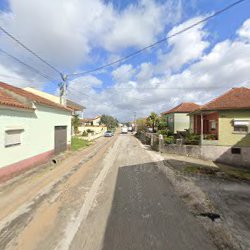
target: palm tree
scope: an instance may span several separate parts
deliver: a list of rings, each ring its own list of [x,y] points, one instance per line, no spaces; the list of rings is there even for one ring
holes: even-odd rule
[[[153,132],[155,132],[155,128],[158,124],[159,120],[159,118],[157,114],[153,112],[152,111],[150,115],[147,119],[147,122],[148,126],[152,127]]]

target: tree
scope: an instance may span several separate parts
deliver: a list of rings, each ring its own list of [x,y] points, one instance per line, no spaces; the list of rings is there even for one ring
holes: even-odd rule
[[[152,128],[153,132],[155,132],[155,128],[158,126],[159,122],[159,118],[157,114],[153,112],[152,111],[149,117],[148,117],[146,121],[148,126]]]
[[[80,124],[79,114],[74,114],[71,122],[72,123],[73,131],[74,129],[74,134],[78,134],[79,130],[78,132],[78,126],[79,128]]]
[[[115,118],[111,116],[103,114],[101,117],[101,124],[102,124],[106,125],[108,129],[114,128],[118,126],[118,120]]]
[[[158,129],[161,130],[168,128],[167,127],[167,122],[165,117],[161,116],[162,117],[159,117],[158,125]]]

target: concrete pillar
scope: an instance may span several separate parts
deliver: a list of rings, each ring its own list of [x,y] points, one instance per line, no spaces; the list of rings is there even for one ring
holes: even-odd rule
[[[164,142],[163,135],[160,134],[159,137],[159,152],[161,152],[162,154],[164,146]]]

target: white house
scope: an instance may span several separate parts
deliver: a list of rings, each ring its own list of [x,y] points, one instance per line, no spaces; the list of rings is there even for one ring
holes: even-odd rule
[[[71,143],[71,116],[72,110],[68,108],[37,95],[16,87],[0,82],[0,180],[6,179],[24,170],[45,162],[53,155],[65,150]]]
[[[56,103],[60,104],[60,97],[38,90],[34,88],[28,87],[23,88],[23,89],[32,93],[36,95],[40,96]],[[67,99],[66,102],[67,107],[71,109],[72,109],[72,115],[77,114],[81,115],[79,116],[81,117],[83,116],[83,112],[86,108],[83,106],[79,104],[74,102],[71,100]]]

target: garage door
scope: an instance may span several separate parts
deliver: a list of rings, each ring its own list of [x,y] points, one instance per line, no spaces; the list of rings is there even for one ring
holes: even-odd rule
[[[67,148],[67,126],[55,126],[55,154],[59,154],[61,152],[65,151]]]

